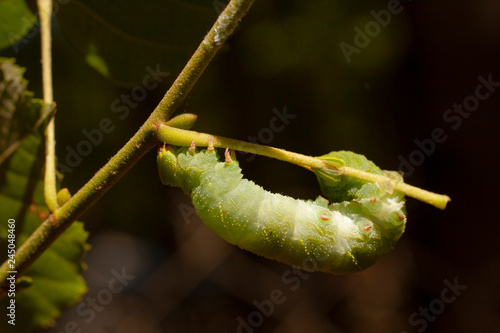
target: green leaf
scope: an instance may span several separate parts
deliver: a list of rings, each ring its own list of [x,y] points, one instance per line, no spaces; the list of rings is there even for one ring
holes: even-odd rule
[[[16,325],[12,326],[6,321],[11,319],[5,316],[0,322],[0,332],[27,332],[37,327],[47,327],[52,325],[63,309],[78,302],[86,290],[85,282],[80,274],[84,267],[81,258],[88,247],[86,240],[88,235],[81,222],[77,222],[67,229],[26,272],[23,276],[24,280],[17,287],[15,298],[6,297],[0,301],[0,306],[5,310],[11,299],[15,299],[16,309]],[[15,219],[16,249],[20,246],[39,225],[48,217],[49,213],[44,201],[42,175],[45,154],[44,143],[44,137],[45,121],[42,126],[36,127],[23,139],[18,147],[0,166],[0,226],[0,258],[2,262],[7,259],[8,219]],[[34,113],[37,109],[33,107],[42,104],[39,100],[31,99],[31,102],[14,109],[13,114],[20,112]],[[24,285],[29,285],[30,279],[33,283],[25,289],[20,288]],[[18,76],[12,80],[22,81]],[[25,116],[29,119],[28,115],[22,114],[20,119]],[[23,73],[21,69],[17,73]]]
[[[0,3],[0,50],[8,47],[20,40],[30,31],[36,21],[35,17],[28,7],[25,1],[21,0],[2,0]]]
[[[180,71],[217,18],[218,13],[212,1],[190,0],[158,0],[128,1],[72,0],[61,6],[57,18],[61,29],[65,37],[93,68],[106,77],[124,86],[134,86],[148,79],[148,67],[175,74]]]
[[[25,70],[14,64],[14,59],[0,58],[0,165],[8,156],[14,152],[21,142],[33,129],[39,125],[46,115],[46,114],[41,115],[44,104],[42,100],[33,98],[33,93],[26,90],[27,82],[22,76]]]

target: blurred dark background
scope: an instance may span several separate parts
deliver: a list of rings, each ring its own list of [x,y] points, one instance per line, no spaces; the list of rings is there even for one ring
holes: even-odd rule
[[[495,228],[498,185],[500,84],[479,91],[489,96],[475,105],[476,87],[484,80],[500,82],[500,3],[486,0],[444,1],[321,1],[277,0],[257,2],[199,81],[181,111],[200,115],[195,130],[246,140],[260,135],[259,142],[314,156],[343,149],[363,154],[384,169],[406,171],[405,182],[452,197],[452,201],[444,212],[411,198],[407,200],[408,222],[406,232],[392,253],[365,272],[347,275],[293,272],[288,266],[264,259],[225,243],[203,226],[182,190],[162,186],[156,173],[155,152],[150,152],[127,175],[81,218],[91,233],[85,278],[90,290],[76,307],[68,309],[49,332],[63,332],[72,320],[82,332],[494,332],[500,332],[500,249]],[[112,103],[131,90],[115,85],[93,70],[64,38],[55,21],[54,60],[55,99],[59,105],[56,121],[58,159],[64,161],[68,147],[76,147],[85,137],[82,131],[96,129],[103,118],[110,118],[115,127],[71,173],[65,173],[63,183],[73,194],[123,145],[149,115],[175,77],[174,73],[122,120],[112,109]],[[245,176],[271,191],[306,199],[316,198],[320,191],[313,174],[283,162],[238,154]],[[37,95],[41,97],[38,37],[16,55]],[[376,21],[371,11],[378,12],[398,7],[386,26],[369,32],[367,47],[359,47],[347,59],[340,45],[355,47],[355,26],[364,31],[367,23]],[[131,277],[124,290],[92,309],[88,299],[100,299],[111,278],[122,271]],[[295,116],[282,130],[265,137],[272,117],[283,110]],[[275,290],[283,291],[284,301],[265,314],[256,312]],[[466,102],[473,111],[460,114],[446,111]],[[441,128],[446,140],[429,144],[434,129]],[[428,142],[428,155],[414,142]],[[404,158],[411,166],[400,167]],[[449,285],[458,285],[454,295]]]

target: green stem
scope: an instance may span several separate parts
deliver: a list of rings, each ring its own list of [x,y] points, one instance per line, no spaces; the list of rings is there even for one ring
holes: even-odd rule
[[[41,44],[42,66],[43,98],[47,108],[52,108],[53,102],[52,66],[51,43],[51,26],[52,0],[39,0],[37,1],[41,26]],[[46,143],[45,175],[44,180],[44,194],[46,203],[50,211],[53,212],[58,208],[57,199],[55,157],[55,124],[53,115],[50,119],[47,127],[45,131]]]
[[[203,133],[171,127],[161,124],[157,133],[159,140],[168,144],[178,146],[188,146],[193,142],[198,146],[207,147],[210,139],[214,147],[225,148],[261,155],[299,165],[309,166],[313,168],[323,169],[330,168],[331,163],[317,159],[313,157],[287,151],[282,149],[256,144],[234,139]]]
[[[182,102],[211,60],[254,2],[254,0],[231,0],[202,42],[183,70],[154,111],[138,131],[110,161],[66,203],[52,214],[48,219],[44,221],[18,250],[16,254],[16,268],[19,277],[57,238],[64,231],[105,193],[146,153],[157,144],[156,132],[157,124],[169,117]],[[8,275],[9,267],[6,260],[0,268],[0,284],[5,286]]]
[[[394,180],[390,178],[339,165],[312,157],[280,149],[247,142],[203,133],[175,128],[161,124],[158,129],[157,135],[160,140],[168,144],[179,146],[188,146],[193,142],[198,146],[207,147],[210,139],[214,147],[227,148],[265,156],[277,159],[302,166],[319,169],[332,170],[344,175],[366,181],[379,183],[390,182],[394,190],[398,191],[406,195],[422,201],[441,209],[445,208],[450,199],[448,196],[434,193],[400,182]]]
[[[441,209],[445,209],[447,204],[451,200],[449,196],[435,193],[401,182],[379,175],[374,174],[344,166],[340,168],[340,171],[343,175],[359,179],[371,182],[378,183],[390,182],[393,189],[415,199],[422,201],[435,207]]]

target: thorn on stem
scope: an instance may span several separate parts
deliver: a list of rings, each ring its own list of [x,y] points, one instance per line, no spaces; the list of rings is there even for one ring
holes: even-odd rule
[[[229,164],[233,163],[232,162],[231,156],[229,148],[226,148],[225,153],[225,163],[229,165]]]
[[[191,143],[191,144],[188,150],[191,154],[194,154],[195,152],[196,146],[194,140]]]
[[[213,141],[212,138],[209,138],[208,141],[208,146],[207,150],[209,153],[213,153],[214,151]]]

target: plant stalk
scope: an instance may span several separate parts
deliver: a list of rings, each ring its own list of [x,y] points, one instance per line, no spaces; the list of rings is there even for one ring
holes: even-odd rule
[[[159,127],[157,135],[160,140],[168,144],[179,146],[188,146],[193,142],[198,146],[207,147],[210,139],[214,147],[226,148],[266,156],[299,165],[317,169],[332,170],[340,174],[366,181],[377,183],[381,183],[390,182],[394,190],[398,191],[416,199],[427,203],[441,209],[445,208],[450,199],[448,196],[434,193],[392,179],[387,177],[370,173],[345,166],[335,165],[332,163],[312,157],[276,148],[218,136],[170,127],[162,124]]]
[[[52,0],[37,0],[39,14],[41,26],[41,43],[43,95],[43,99],[47,109],[52,108],[53,102],[52,67],[51,40],[51,28]],[[58,208],[57,201],[56,176],[55,159],[55,118],[53,114],[46,128],[45,133],[45,142],[46,150],[45,165],[44,188],[44,195],[46,203],[50,211],[53,212]]]

